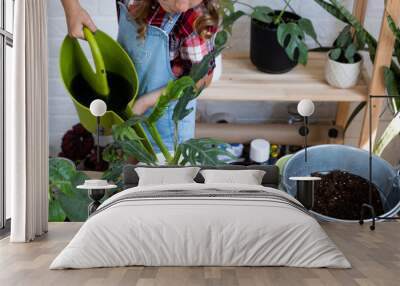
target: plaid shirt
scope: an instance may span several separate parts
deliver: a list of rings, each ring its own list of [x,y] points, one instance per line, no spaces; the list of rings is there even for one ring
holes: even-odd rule
[[[170,34],[169,41],[170,57],[172,70],[176,77],[180,77],[189,74],[192,65],[199,62],[214,49],[214,36],[210,40],[206,40],[197,33],[194,28],[194,23],[198,17],[204,14],[206,8],[203,3],[183,13],[177,22],[173,30]],[[158,27],[162,26],[164,22],[169,20],[168,15],[162,7],[158,3],[152,7],[153,13],[150,13],[148,20],[148,24]],[[135,0],[117,0],[128,4],[128,9],[130,13],[134,13],[135,5]],[[215,61],[210,62],[209,74],[211,74],[215,66]],[[215,34],[218,28],[214,27],[209,29],[209,32]]]

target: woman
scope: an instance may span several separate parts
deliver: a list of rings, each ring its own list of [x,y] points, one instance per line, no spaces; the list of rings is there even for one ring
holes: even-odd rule
[[[163,89],[169,81],[188,74],[193,64],[198,62],[214,49],[213,37],[217,29],[219,19],[215,0],[118,0],[118,6],[119,26],[118,41],[131,57],[137,70],[139,81],[139,88],[138,97],[132,111],[138,115],[150,113],[152,108],[156,103]],[[82,26],[87,26],[92,32],[96,32],[96,27],[88,14],[80,5],[78,0],[61,0],[65,11],[69,35],[76,38],[83,38]],[[158,129],[168,149],[173,150],[173,142],[174,126],[172,120],[172,115],[176,102],[172,102],[165,114],[157,123]],[[195,112],[193,112],[179,123],[179,143],[194,137],[195,121]],[[207,86],[211,81],[215,62],[211,63],[207,76],[197,83],[198,86]],[[190,102],[188,107],[196,108],[196,100]],[[156,147],[156,151],[160,150]]]

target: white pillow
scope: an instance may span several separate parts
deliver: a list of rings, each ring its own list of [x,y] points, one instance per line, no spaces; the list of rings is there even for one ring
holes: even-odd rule
[[[172,184],[176,184],[195,183],[194,179],[201,168],[197,167],[172,168],[149,168],[139,167],[134,169],[138,175],[139,179],[138,186],[161,185]]]
[[[240,184],[257,185],[261,185],[264,176],[266,172],[261,170],[219,170],[207,169],[200,172],[202,176],[203,176],[205,180],[205,184],[214,183],[233,183]]]

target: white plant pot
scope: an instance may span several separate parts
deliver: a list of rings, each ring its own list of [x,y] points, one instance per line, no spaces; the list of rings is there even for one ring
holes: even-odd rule
[[[223,69],[222,66],[222,55],[220,54],[215,58],[215,62],[216,66],[213,73],[213,77],[212,82],[218,81],[221,77]]]
[[[325,69],[325,77],[327,82],[332,86],[338,88],[350,88],[356,85],[359,79],[362,63],[362,59],[355,63],[341,63],[333,60],[327,55],[327,61]]]

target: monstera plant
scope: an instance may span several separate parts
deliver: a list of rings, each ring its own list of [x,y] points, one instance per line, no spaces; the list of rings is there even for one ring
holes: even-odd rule
[[[244,15],[251,17],[251,29],[250,58],[253,63],[259,70],[269,73],[281,73],[289,71],[298,63],[306,65],[308,58],[308,48],[305,42],[307,35],[315,40],[319,45],[315,31],[312,22],[308,19],[300,16],[296,14],[290,5],[291,0],[283,0],[284,4],[283,10],[275,10],[268,6],[252,6],[247,3],[239,1],[231,1],[232,8],[236,5],[246,6],[251,11],[235,11],[228,20],[235,20]]]
[[[160,150],[165,160],[168,165],[214,165],[225,164],[219,159],[221,155],[232,157],[230,153],[221,148],[225,143],[219,140],[209,138],[191,139],[185,142],[179,143],[178,125],[180,121],[190,114],[194,110],[187,108],[188,103],[199,96],[204,88],[196,85],[207,73],[210,63],[216,55],[220,54],[225,47],[228,37],[228,30],[222,30],[217,35],[215,40],[216,44],[215,50],[204,58],[201,62],[193,66],[189,75],[169,82],[167,86],[162,93],[153,110],[149,116],[134,116],[123,123],[113,127],[113,136],[114,142],[107,147],[103,153],[103,159],[109,163],[109,168],[104,174],[103,178],[114,182],[119,186],[121,183],[121,176],[123,165],[129,157],[133,157],[145,164],[150,165],[157,165],[157,158],[144,147],[142,142],[142,138],[135,133],[133,127],[138,124],[146,126],[153,140]],[[174,142],[174,149],[171,153],[164,143],[157,128],[156,123],[164,114],[170,102],[176,100],[177,102],[173,114],[172,120],[175,127]]]

